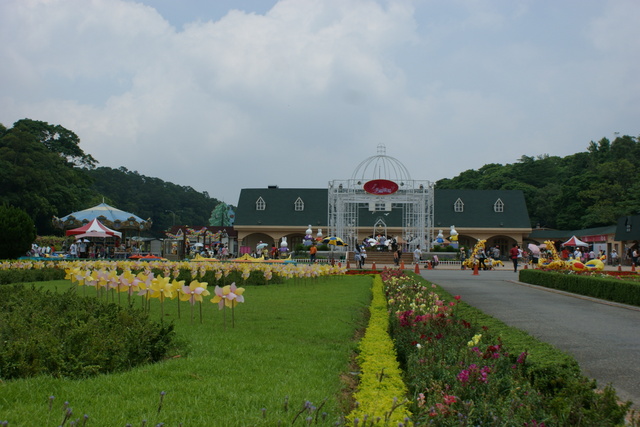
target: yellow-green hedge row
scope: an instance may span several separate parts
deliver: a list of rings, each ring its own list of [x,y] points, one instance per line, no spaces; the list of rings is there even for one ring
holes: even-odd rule
[[[407,410],[405,404],[407,393],[407,388],[402,379],[402,373],[397,360],[393,342],[388,333],[389,315],[381,277],[377,275],[373,279],[372,300],[370,308],[370,321],[364,336],[359,345],[359,352],[358,360],[361,371],[359,386],[355,396],[357,407],[347,418],[353,424],[357,418],[361,424],[366,419],[370,420],[380,419],[382,424],[396,425],[410,415]]]

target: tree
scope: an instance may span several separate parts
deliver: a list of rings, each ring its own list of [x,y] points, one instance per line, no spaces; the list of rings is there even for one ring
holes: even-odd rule
[[[93,168],[98,163],[91,155],[87,154],[79,147],[80,139],[75,133],[59,125],[51,125],[46,122],[36,121],[29,119],[23,119],[14,123],[13,129],[30,133],[41,143],[52,152],[56,153],[75,166]]]
[[[229,206],[225,203],[219,203],[213,210],[209,219],[209,225],[214,226],[218,226],[227,227],[231,226],[231,221],[229,215]]]
[[[0,179],[3,184],[0,202],[23,209],[33,220],[40,234],[50,234],[54,231],[51,222],[53,216],[60,216],[77,210],[84,205],[87,198],[91,197],[90,180],[82,169],[76,167],[58,153],[52,151],[38,139],[31,130],[26,129],[24,125],[6,131],[0,138]]]
[[[31,218],[24,210],[4,204],[0,206],[0,227],[3,237],[0,241],[0,259],[14,259],[27,253],[31,249],[31,244],[35,241],[36,233],[34,223]]]

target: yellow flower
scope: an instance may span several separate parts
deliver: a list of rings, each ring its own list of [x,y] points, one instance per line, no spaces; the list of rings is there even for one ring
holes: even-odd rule
[[[468,347],[473,347],[477,346],[482,336],[482,334],[477,334],[467,343]]]

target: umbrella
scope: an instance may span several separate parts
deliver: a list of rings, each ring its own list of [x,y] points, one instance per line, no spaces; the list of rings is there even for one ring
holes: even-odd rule
[[[535,255],[540,255],[540,248],[536,245],[532,243],[530,243],[529,245],[528,243],[528,248],[534,256]]]
[[[266,243],[259,243],[256,247],[257,251],[258,250],[262,249],[268,246],[268,244]]]
[[[322,244],[327,244],[333,246],[347,246],[347,245],[341,238],[337,237],[327,237],[322,240]]]

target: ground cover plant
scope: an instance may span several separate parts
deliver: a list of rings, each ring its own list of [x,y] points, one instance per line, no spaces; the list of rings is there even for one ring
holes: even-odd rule
[[[599,394],[595,389],[595,383],[579,375],[576,363],[567,362],[567,355],[555,356],[551,354],[546,356],[560,361],[560,368],[542,369],[529,361],[529,351],[536,354],[539,348],[531,341],[532,346],[529,350],[510,345],[511,337],[504,339],[496,320],[490,327],[477,320],[483,316],[466,317],[472,310],[462,310],[458,297],[453,297],[421,278],[407,276],[392,270],[385,270],[383,275],[391,316],[390,333],[395,341],[399,359],[404,370],[411,400],[412,422],[444,426],[475,425],[527,426],[558,425],[612,426],[622,424],[630,403],[618,404],[614,389],[607,387]]]
[[[87,414],[86,426],[164,425],[169,426],[231,426],[292,424],[303,425],[309,417],[321,424],[332,425],[350,410],[339,397],[346,392],[340,375],[353,377],[348,368],[350,356],[356,347],[355,331],[363,327],[371,296],[371,278],[366,276],[350,277],[324,276],[288,279],[282,284],[262,286],[245,285],[245,303],[235,307],[235,328],[223,318],[231,314],[206,300],[201,323],[197,311],[192,321],[188,301],[182,301],[183,310],[179,318],[177,299],[165,305],[162,315],[164,324],[173,323],[177,335],[188,344],[188,351],[158,363],[135,367],[129,371],[78,380],[48,376],[0,381],[0,422],[7,421],[9,426],[56,426],[73,421],[82,426]],[[73,286],[69,281],[41,282],[36,285],[64,292]],[[146,303],[151,319],[161,316],[160,299],[151,299]],[[84,286],[77,289],[78,293],[96,298],[95,288]],[[125,297],[119,304],[129,304]]]

